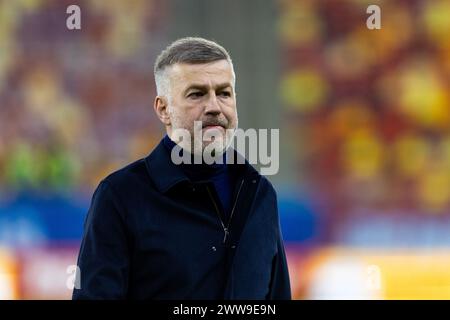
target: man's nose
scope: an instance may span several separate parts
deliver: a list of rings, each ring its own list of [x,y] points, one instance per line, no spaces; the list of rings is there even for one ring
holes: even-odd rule
[[[205,114],[211,114],[216,115],[221,113],[221,108],[218,102],[217,97],[215,93],[213,93],[209,95],[209,99],[206,101],[205,110]]]

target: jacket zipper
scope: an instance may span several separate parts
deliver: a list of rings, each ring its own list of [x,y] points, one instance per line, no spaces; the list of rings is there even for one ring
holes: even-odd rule
[[[207,190],[210,197],[213,203],[220,222],[223,229],[224,233],[223,243],[225,243],[229,234],[229,229],[231,222],[235,209],[239,196],[241,190],[244,182],[244,180],[242,180],[240,185],[238,191],[232,210],[230,214],[230,217],[226,226],[225,225],[222,218],[221,217],[217,204],[213,197],[211,192],[209,186],[207,186]]]

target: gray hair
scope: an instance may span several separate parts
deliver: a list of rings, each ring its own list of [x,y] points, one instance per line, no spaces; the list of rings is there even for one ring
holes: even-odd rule
[[[197,37],[187,37],[176,40],[163,50],[156,59],[154,67],[154,74],[157,92],[158,95],[169,95],[169,82],[165,72],[167,68],[177,63],[181,63],[198,64],[212,62],[220,60],[226,60],[233,66],[229,53],[220,45],[213,41]]]

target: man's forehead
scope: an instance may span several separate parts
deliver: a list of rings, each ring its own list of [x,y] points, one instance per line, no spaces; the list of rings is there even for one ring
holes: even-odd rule
[[[181,80],[184,82],[191,81],[195,82],[199,82],[215,80],[221,83],[228,82],[232,83],[234,79],[234,75],[232,65],[226,60],[220,60],[212,62],[204,63],[192,64],[184,63],[177,63],[172,66],[171,67],[169,72],[173,80]]]

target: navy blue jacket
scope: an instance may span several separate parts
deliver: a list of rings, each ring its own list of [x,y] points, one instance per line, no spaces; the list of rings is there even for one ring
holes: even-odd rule
[[[110,175],[101,182],[95,192],[84,226],[84,232],[78,259],[79,272],[77,276],[81,288],[74,288],[73,299],[291,299],[287,264],[281,235],[275,190],[267,179],[259,174],[247,161],[243,164],[229,164],[230,171],[238,178],[233,194],[234,211],[229,222],[220,220],[224,217],[216,191],[210,181],[191,182],[180,167],[172,162],[168,151],[161,142],[148,157],[137,161]]]

